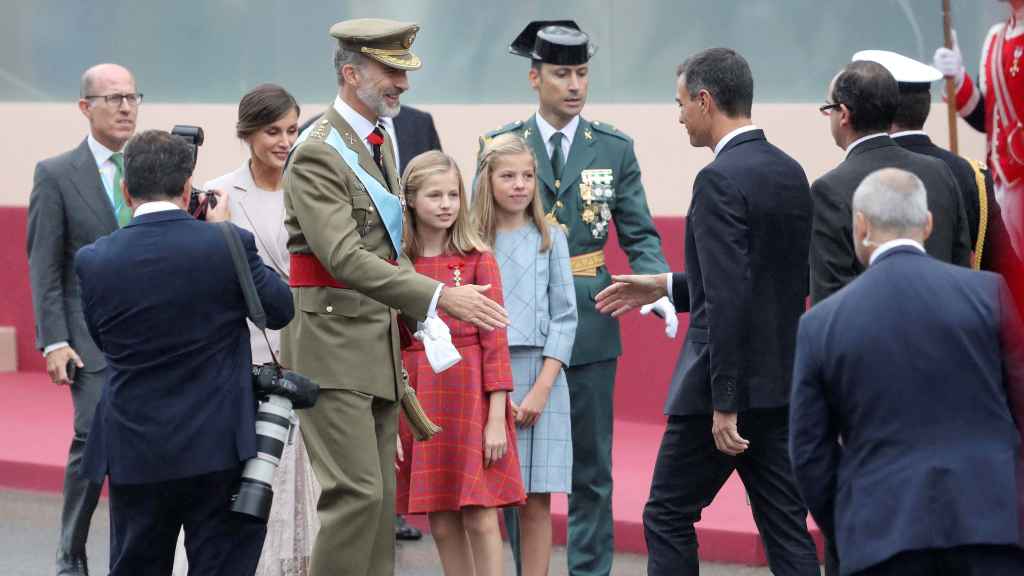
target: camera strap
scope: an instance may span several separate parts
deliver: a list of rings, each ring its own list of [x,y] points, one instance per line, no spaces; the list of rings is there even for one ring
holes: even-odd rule
[[[274,365],[279,365],[266,332],[266,315],[258,295],[240,236],[235,226],[228,222],[219,222],[214,225],[219,227],[226,240],[237,276],[241,287],[248,311],[248,317],[261,331],[267,343]]]

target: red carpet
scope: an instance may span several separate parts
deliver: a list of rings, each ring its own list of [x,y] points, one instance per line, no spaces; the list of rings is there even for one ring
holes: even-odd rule
[[[4,434],[0,434],[0,487],[39,491],[60,492],[64,465],[71,435],[72,409],[68,389],[51,385],[44,372],[25,373],[0,374],[0,390],[6,400],[0,404],[0,421],[4,422]],[[661,436],[662,425],[617,420],[615,425],[614,464],[615,497],[614,503],[616,550],[645,554],[642,525],[642,511],[649,489],[650,479]],[[697,526],[701,559],[740,564],[765,565],[765,558],[741,484],[734,475]],[[560,496],[553,503],[556,543],[565,544],[566,499]],[[415,518],[412,523],[425,528],[425,519]]]

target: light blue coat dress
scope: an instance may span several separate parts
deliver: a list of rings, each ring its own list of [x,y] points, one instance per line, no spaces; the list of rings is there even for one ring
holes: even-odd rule
[[[577,313],[574,284],[570,268],[567,240],[560,227],[548,226],[553,242],[549,251],[541,252],[541,234],[531,223],[516,230],[497,232],[494,251],[501,272],[505,307],[511,320],[508,330],[514,385],[512,400],[520,404],[537,379],[546,356],[557,360],[567,366],[571,358],[577,323]],[[569,391],[563,370],[559,372],[542,415],[532,428],[517,428],[517,443],[524,485],[527,493],[567,493],[571,491],[572,443]]]

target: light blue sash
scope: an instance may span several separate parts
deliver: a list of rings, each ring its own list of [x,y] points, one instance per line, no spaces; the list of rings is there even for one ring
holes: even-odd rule
[[[359,163],[359,155],[344,144],[338,132],[332,126],[325,142],[337,151],[346,164],[353,172],[366,189],[387,231],[396,257],[401,253],[403,218],[404,211],[400,199],[361,167]],[[311,131],[318,127],[319,122],[312,125],[301,134],[293,146],[293,151],[306,139]]]

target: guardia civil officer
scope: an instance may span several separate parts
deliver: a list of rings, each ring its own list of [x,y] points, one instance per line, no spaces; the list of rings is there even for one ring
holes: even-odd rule
[[[653,224],[631,138],[607,123],[587,120],[580,115],[587,99],[590,61],[598,48],[574,21],[532,21],[511,44],[510,53],[530,59],[529,82],[538,95],[539,111],[525,121],[516,121],[481,137],[481,145],[499,134],[518,131],[531,146],[538,161],[538,190],[549,222],[561,225],[567,234],[578,309],[578,328],[570,364],[566,371],[570,393],[573,446],[572,492],[569,496],[568,563],[571,575],[609,575],[613,559],[612,472],[613,394],[617,363],[621,350],[618,320],[596,312],[593,297],[611,282],[603,251],[613,222],[634,273],[649,274],[668,272],[659,236]],[[671,304],[666,297],[656,304],[674,337],[677,318]]]

